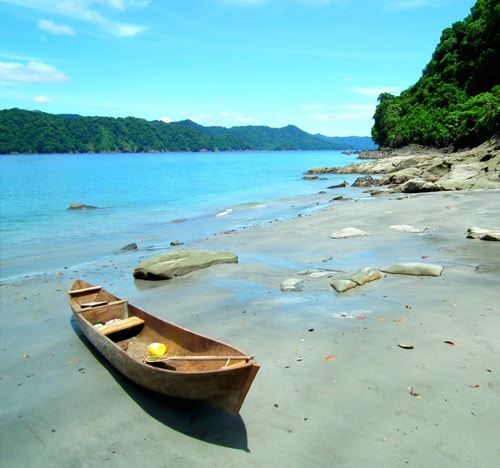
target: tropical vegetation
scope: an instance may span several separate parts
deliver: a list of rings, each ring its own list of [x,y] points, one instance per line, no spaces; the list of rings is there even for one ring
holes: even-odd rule
[[[478,0],[472,8],[469,16],[445,29],[430,61],[425,68],[420,79],[412,86],[397,96],[385,92],[379,96],[374,118],[375,122],[372,131],[373,140],[379,145],[385,147],[398,147],[414,143],[430,146],[463,148],[475,146],[500,133],[500,2],[496,0]]]

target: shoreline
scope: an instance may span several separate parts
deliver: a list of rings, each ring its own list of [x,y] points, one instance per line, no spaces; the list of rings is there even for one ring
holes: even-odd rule
[[[498,218],[498,190],[397,194],[330,205],[309,215],[217,234],[182,246],[195,249],[226,250],[239,255],[239,264],[216,266],[168,281],[152,282],[132,279],[137,254],[128,254],[87,265],[1,283],[2,389],[2,459],[6,466],[93,466],[105,462],[114,467],[125,463],[197,465],[203,463],[231,466],[301,466],[305,464],[353,466],[450,466],[468,464],[493,467],[500,458],[496,441],[500,394],[498,288],[500,276],[500,244],[466,238],[466,230],[474,225],[489,229]],[[72,280],[77,276],[95,283],[168,320],[229,343],[254,355],[262,366],[238,417],[231,417],[203,405],[160,399],[124,380],[88,347],[74,327],[65,294]],[[445,271],[438,277],[391,275],[343,293],[336,293],[329,284],[332,274],[370,266],[379,267],[404,260],[441,264]],[[371,236],[333,240],[328,234],[348,226],[368,231]],[[286,278],[299,278],[304,282],[302,291],[284,292],[279,287]],[[402,233],[390,227],[406,224],[427,229],[421,233]],[[296,274],[308,269],[329,273],[317,279]],[[414,345],[414,350],[400,349],[398,343]]]
[[[348,186],[327,192],[318,187],[318,193],[294,197],[281,198],[260,202],[252,202],[233,204],[219,210],[206,213],[199,213],[195,216],[176,219],[148,221],[145,216],[146,223],[144,227],[134,227],[122,232],[96,232],[70,239],[62,237],[49,244],[44,240],[44,250],[29,247],[30,251],[21,251],[22,255],[15,257],[3,253],[0,268],[0,282],[10,282],[22,277],[59,272],[115,260],[120,263],[121,257],[144,257],[170,250],[179,242],[183,245],[190,245],[221,233],[249,229],[261,224],[287,220],[295,217],[308,216],[333,204],[329,199],[334,194],[344,197],[369,197],[358,189]],[[128,251],[122,248],[133,243],[138,246],[137,250]],[[154,219],[154,212],[149,219]]]

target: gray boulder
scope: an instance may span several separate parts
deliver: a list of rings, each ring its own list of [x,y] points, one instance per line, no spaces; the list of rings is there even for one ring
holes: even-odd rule
[[[385,273],[398,274],[421,276],[440,276],[444,269],[441,265],[416,262],[401,262],[403,263],[398,263],[391,266],[387,266],[380,269]]]
[[[374,185],[378,185],[378,183],[372,176],[368,175],[364,176],[361,176],[356,179],[351,186],[361,188],[366,188],[370,187]]]
[[[348,272],[333,279],[330,284],[338,293],[343,292],[353,288],[384,277],[384,275],[381,271],[371,267],[366,267],[361,269],[354,272]]]
[[[155,256],[140,263],[135,269],[133,273],[134,278],[148,280],[163,280],[185,275],[196,270],[206,268],[214,264],[233,263],[238,263],[238,257],[234,254],[225,252],[209,251],[200,251],[185,249],[180,249],[171,252],[165,253]]]
[[[431,192],[438,190],[434,183],[420,178],[414,178],[405,182],[400,185],[400,190],[405,193],[410,193]]]
[[[138,248],[137,244],[135,243],[129,243],[121,248],[122,251],[128,251],[137,250]]]

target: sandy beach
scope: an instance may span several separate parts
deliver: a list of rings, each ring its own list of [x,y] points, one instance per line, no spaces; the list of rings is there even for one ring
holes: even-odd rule
[[[214,266],[170,281],[150,282],[133,279],[132,271],[145,252],[128,252],[99,263],[20,278],[1,283],[1,467],[193,466],[245,467],[360,466],[459,466],[492,467],[500,464],[500,305],[500,243],[465,238],[468,227],[500,228],[499,190],[412,194],[393,194],[377,198],[334,204],[312,215],[219,234],[183,247],[229,251],[238,255],[240,263]],[[255,356],[261,367],[238,417],[231,416],[202,404],[162,398],[138,387],[118,374],[82,339],[71,318],[65,292],[76,277],[104,286],[117,295],[170,321],[234,345]],[[330,285],[332,275],[365,267],[379,268],[398,262],[425,262],[445,267],[440,277],[391,275],[339,294]],[[332,240],[328,234],[345,227],[361,228],[371,236]],[[279,286],[286,278],[302,279],[302,291],[284,292]],[[399,232],[390,226],[407,225],[426,229],[420,233]],[[297,274],[307,269],[326,273],[318,278]],[[399,347],[400,343],[413,346],[412,350]]]

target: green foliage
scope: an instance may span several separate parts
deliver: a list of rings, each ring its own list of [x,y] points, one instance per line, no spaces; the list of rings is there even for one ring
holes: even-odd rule
[[[86,153],[109,152],[172,152],[264,150],[270,151],[281,150],[317,150],[350,149],[349,145],[341,145],[309,134],[293,126],[288,126],[281,129],[260,126],[235,127],[228,129],[221,127],[204,127],[190,121],[186,121],[168,124],[160,121],[148,121],[136,118],[82,117],[74,115],[55,115],[34,111],[12,109],[0,111],[0,154],[21,153]]]
[[[372,134],[374,141],[381,146],[397,147],[413,143],[442,147],[452,145],[456,147],[474,146],[499,133],[500,129],[500,74],[498,65],[500,61],[500,5],[498,0],[478,0],[465,20],[454,23],[451,28],[447,28],[442,32],[441,40],[418,82],[397,96],[386,93],[381,94],[375,113]]]

